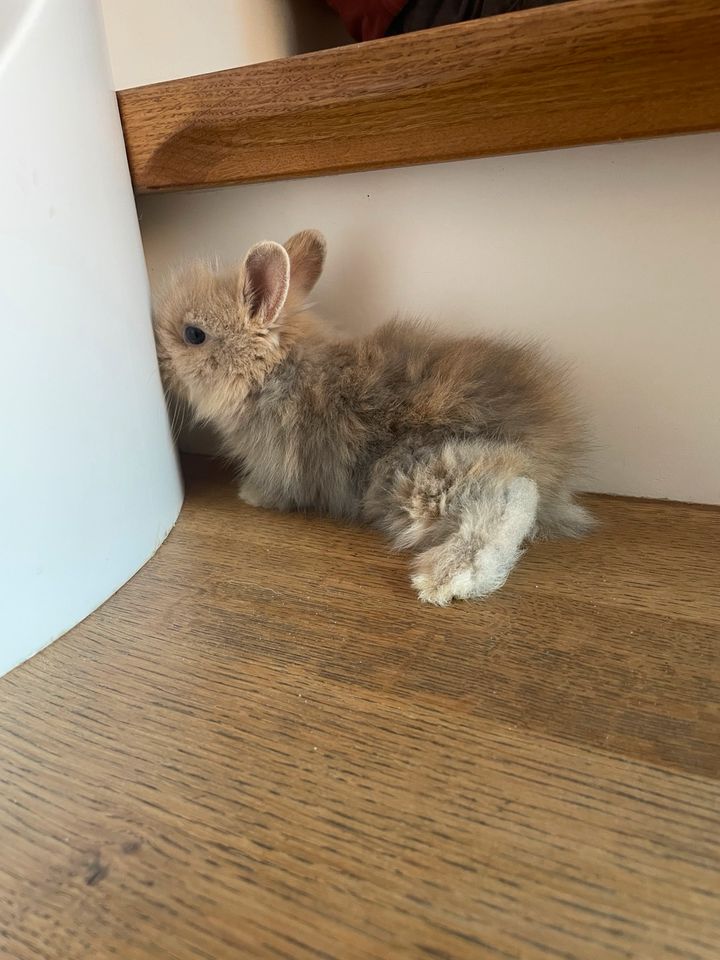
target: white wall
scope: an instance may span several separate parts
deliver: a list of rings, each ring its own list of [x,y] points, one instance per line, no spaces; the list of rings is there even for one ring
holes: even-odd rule
[[[0,409],[0,674],[27,658],[78,622],[121,586],[152,555],[174,523],[182,501],[182,489],[154,352],[148,285],[119,120],[99,15],[87,0],[25,0],[22,18],[0,19],[0,211]]]
[[[720,133],[617,144],[299,181],[253,185],[200,193],[144,197],[139,201],[145,249],[152,281],[176,259],[208,252],[239,259],[250,244],[262,238],[284,239],[299,227],[318,226],[331,242],[328,265],[316,297],[321,310],[353,330],[364,331],[397,310],[427,314],[455,331],[492,330],[537,334],[549,340],[557,354],[575,361],[580,390],[589,410],[597,442],[586,485],[598,491],[720,503],[720,326],[718,314],[718,264],[720,260]],[[125,58],[123,83],[146,72],[142,56]]]
[[[116,88],[118,89],[235,67],[342,44],[351,40],[335,16],[322,0],[101,0]]]

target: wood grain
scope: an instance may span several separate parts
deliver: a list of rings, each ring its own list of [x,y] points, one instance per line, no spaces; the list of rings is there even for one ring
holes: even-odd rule
[[[571,3],[507,15],[122,91],[118,96],[133,180],[139,192],[211,186],[430,162],[720,128],[720,3],[712,0],[577,0]]]
[[[239,505],[229,478],[201,459],[190,461],[187,501],[178,525],[154,559],[93,616],[0,683],[0,955],[15,960],[233,960],[237,958],[525,960],[716,960],[720,933],[720,511],[692,506],[591,498],[604,526],[587,542],[533,545],[503,591],[484,602],[441,609],[420,606],[408,587],[404,557],[387,553],[376,534],[315,518],[267,513]]]

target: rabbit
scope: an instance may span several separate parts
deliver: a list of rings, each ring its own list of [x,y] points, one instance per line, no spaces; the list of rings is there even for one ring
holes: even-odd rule
[[[307,308],[307,299],[322,271],[327,246],[321,233],[309,229],[293,235],[284,245],[269,241],[252,246],[241,266],[226,270],[199,260],[182,268],[171,278],[153,313],[160,370],[166,387],[189,405],[197,421],[213,424],[228,455],[240,468],[239,497],[252,506],[284,510],[311,510],[372,524],[386,533],[395,548],[414,551],[412,582],[421,600],[442,606],[458,599],[483,598],[501,587],[521,554],[524,542],[538,537],[579,536],[592,527],[592,516],[574,499],[573,486],[585,448],[585,432],[563,368],[549,360],[538,346],[482,336],[459,338],[443,335],[425,324],[392,319],[368,335],[346,340],[334,334]]]

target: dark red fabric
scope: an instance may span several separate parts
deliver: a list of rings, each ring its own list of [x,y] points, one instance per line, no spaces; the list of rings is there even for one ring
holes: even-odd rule
[[[384,36],[392,21],[406,4],[408,0],[327,0],[328,4],[338,12],[351,36],[358,41],[372,40]]]

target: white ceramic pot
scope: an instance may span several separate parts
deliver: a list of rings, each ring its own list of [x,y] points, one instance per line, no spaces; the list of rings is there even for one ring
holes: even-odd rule
[[[156,363],[145,266],[99,10],[92,0],[2,0],[0,15],[0,673],[12,668],[76,624],[123,584],[157,549],[174,523],[182,503],[182,488]]]

